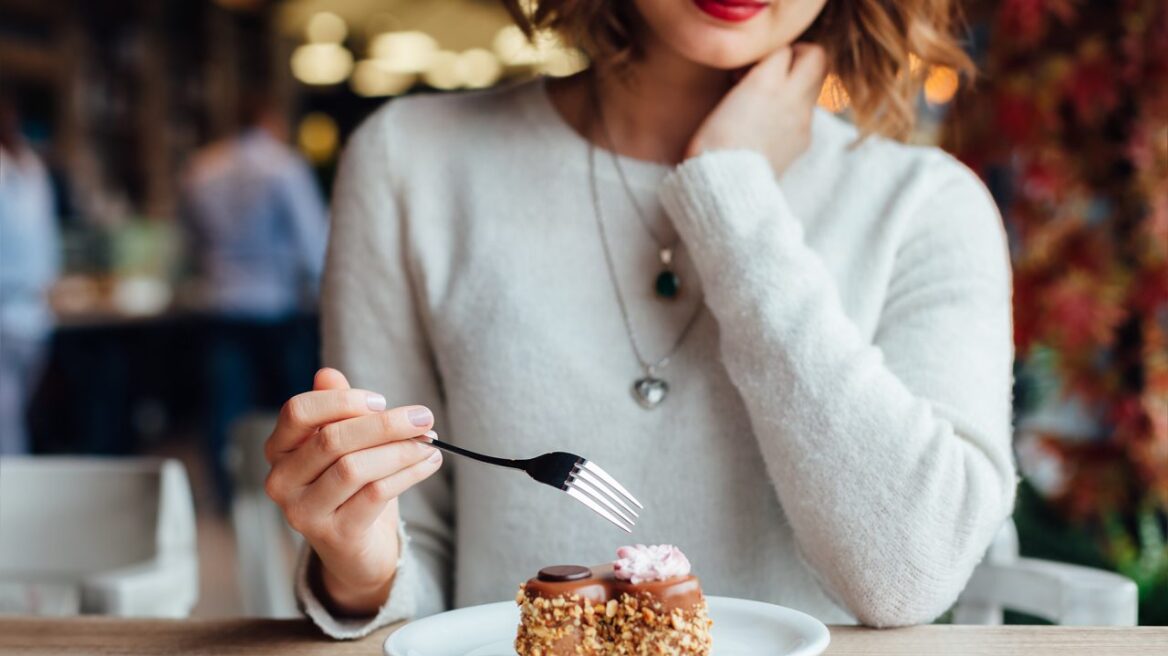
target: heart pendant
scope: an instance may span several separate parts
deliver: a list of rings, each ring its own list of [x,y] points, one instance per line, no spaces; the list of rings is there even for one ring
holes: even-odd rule
[[[634,397],[641,406],[647,409],[653,409],[663,401],[667,394],[669,389],[668,385],[664,380],[650,376],[636,380],[632,388]]]

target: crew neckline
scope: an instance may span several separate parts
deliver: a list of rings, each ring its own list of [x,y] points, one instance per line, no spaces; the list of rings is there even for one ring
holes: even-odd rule
[[[552,101],[548,92],[546,76],[541,76],[528,85],[527,93],[531,101],[527,105],[530,111],[529,116],[535,126],[539,127],[547,138],[564,146],[571,154],[566,159],[567,165],[586,171],[588,167],[588,150],[590,142],[573,127],[560,113]],[[620,166],[631,184],[657,185],[674,167],[668,164],[639,159],[619,154],[596,144],[596,176],[608,179],[619,179],[614,160],[619,160]]]

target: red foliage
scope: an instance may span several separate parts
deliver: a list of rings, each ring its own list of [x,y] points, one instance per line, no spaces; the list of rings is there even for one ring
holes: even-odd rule
[[[1150,503],[1168,511],[1168,42],[1168,3],[1163,0],[983,0],[971,3],[996,17],[981,84],[960,94],[947,129],[947,146],[991,180],[1011,179],[1009,189],[994,189],[1006,202],[1002,209],[1010,230],[1015,273],[1015,341],[1023,363],[1036,347],[1054,350],[1063,393],[1079,397],[1086,406],[1099,409],[1107,425],[1106,434],[1087,444],[1049,441],[1071,477],[1059,500],[1070,516],[1088,520]]]
[[[1002,34],[1017,40],[1019,44],[1028,45],[1036,43],[1046,36],[1052,19],[1059,19],[1064,22],[1072,20],[1075,14],[1074,3],[1069,0],[1003,0],[998,15],[998,28]]]

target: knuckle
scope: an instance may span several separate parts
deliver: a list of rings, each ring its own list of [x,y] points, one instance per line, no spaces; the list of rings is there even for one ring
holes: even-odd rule
[[[298,503],[285,508],[285,517],[289,525],[298,532],[305,535],[312,534],[310,518],[307,513]]]
[[[284,423],[289,424],[294,427],[303,427],[308,426],[310,421],[308,404],[304,396],[298,395],[288,400],[284,405],[281,411],[281,417]]]
[[[362,469],[359,458],[351,454],[341,457],[333,466],[334,474],[339,482],[343,484],[352,484],[361,480]]]
[[[374,481],[367,486],[365,491],[368,498],[373,501],[378,502],[388,501],[395,496],[395,487],[388,477]]]
[[[264,486],[265,494],[271,499],[278,504],[282,503],[283,495],[283,487],[275,470],[271,470],[265,479]]]
[[[343,548],[348,541],[335,519],[313,529],[312,536],[305,535],[310,538],[314,548],[322,547],[326,549],[332,549]]]
[[[326,425],[319,430],[316,437],[316,446],[321,453],[327,456],[338,456],[343,455],[343,440],[342,431],[336,423]]]

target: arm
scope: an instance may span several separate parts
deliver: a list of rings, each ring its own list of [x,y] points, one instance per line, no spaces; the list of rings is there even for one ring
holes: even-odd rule
[[[388,110],[382,110],[353,135],[339,171],[322,300],[324,360],[346,372],[357,386],[383,393],[391,406],[416,403],[429,407],[442,425],[442,401],[422,319],[416,306],[409,277],[403,227],[393,192],[395,182],[390,163],[392,146],[388,132]],[[298,595],[309,614],[326,632],[335,637],[359,637],[393,621],[437,612],[445,608],[452,559],[450,495],[449,482],[441,471],[401,496],[400,506],[406,540],[402,541],[401,557],[388,599],[374,618],[341,619],[331,616],[314,594],[308,576],[312,559],[307,555],[299,572]]]
[[[902,241],[876,336],[869,343],[844,313],[833,279],[817,254],[804,243],[800,224],[787,205],[766,158],[752,151],[716,151],[686,161],[664,181],[660,197],[697,266],[708,306],[720,326],[723,362],[744,400],[770,476],[805,559],[830,594],[866,624],[884,626],[929,622],[953,602],[1011,508],[1015,481],[1010,449],[1011,328],[1009,267],[1001,226],[991,199],[972,175],[956,165],[916,214]]]
[[[37,188],[37,213],[35,224],[39,234],[34,246],[40,251],[34,260],[40,265],[37,274],[37,289],[46,297],[61,273],[62,260],[60,232],[58,224],[57,210],[53,196],[51,179],[47,170],[38,161],[38,175],[35,183]]]

